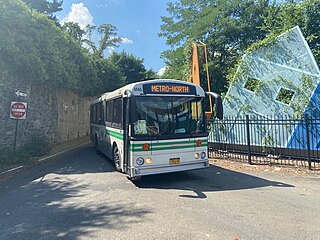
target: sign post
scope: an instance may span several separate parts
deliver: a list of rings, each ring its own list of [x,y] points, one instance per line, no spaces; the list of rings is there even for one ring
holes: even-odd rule
[[[18,124],[19,120],[23,120],[26,119],[27,107],[27,102],[20,102],[20,98],[23,97],[27,97],[27,93],[17,90],[15,92],[15,96],[18,97],[18,101],[16,102],[11,102],[10,113],[10,118],[16,120],[15,130],[14,141],[13,150],[15,153],[16,147],[17,138]]]

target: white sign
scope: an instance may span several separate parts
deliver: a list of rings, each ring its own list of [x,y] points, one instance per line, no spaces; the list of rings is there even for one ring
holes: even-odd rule
[[[27,102],[11,102],[10,114],[10,118],[13,119],[26,119],[27,106]]]

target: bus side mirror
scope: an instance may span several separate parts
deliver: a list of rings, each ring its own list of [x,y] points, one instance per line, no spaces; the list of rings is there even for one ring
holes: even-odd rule
[[[211,92],[207,92],[207,95],[211,96],[214,100],[215,110],[215,115],[218,119],[222,120],[223,118],[223,108],[221,96],[219,94]]]

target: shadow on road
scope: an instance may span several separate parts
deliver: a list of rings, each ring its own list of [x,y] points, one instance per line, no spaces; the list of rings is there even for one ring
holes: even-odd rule
[[[180,197],[195,198],[206,198],[205,192],[237,190],[259,188],[272,186],[273,187],[293,187],[295,186],[284,183],[271,181],[251,175],[226,169],[216,166],[211,165],[208,169],[198,170],[187,172],[182,172],[149,176],[142,177],[141,180],[133,183],[140,188],[170,189],[189,190],[195,193],[191,195],[180,195]]]
[[[87,174],[92,173],[102,174],[114,171],[112,164],[102,157],[95,155],[94,151],[86,147],[57,160],[58,161],[49,162],[19,174],[5,184],[0,192],[0,240],[11,239],[78,239],[81,237],[85,239],[88,236],[95,238],[95,232],[101,228],[110,230],[117,229],[122,229],[135,224],[142,223],[147,220],[151,210],[142,208],[130,203],[112,199],[108,197],[108,191],[113,191],[107,188],[102,189],[105,193],[92,190],[92,186],[96,179],[95,174]]]
[[[81,148],[73,150],[68,153],[45,162],[42,162],[36,166],[32,166],[25,170],[13,176],[15,181],[9,181],[9,184],[12,184],[16,186],[24,185],[34,180],[51,173],[61,174],[66,175],[75,174],[98,173],[112,172],[116,171],[114,166],[111,160],[102,155],[97,155],[94,150],[92,146],[89,144]],[[0,195],[2,189],[0,184]]]
[[[0,187],[0,239],[77,239],[89,236],[94,238],[95,231],[102,228],[110,230],[129,227],[136,223],[142,223],[148,220],[148,215],[152,214],[149,209],[137,207],[134,202],[114,200],[111,193],[118,188],[123,188],[127,191],[131,189],[127,182],[119,178],[117,185],[109,184],[110,178],[97,178],[98,174],[110,173],[115,171],[112,163],[102,156],[97,156],[89,145],[65,155],[54,161],[44,163],[26,171],[20,173]],[[207,198],[206,193],[211,192],[259,188],[266,187],[295,187],[288,184],[270,181],[247,174],[224,169],[216,166],[212,166],[208,169],[143,177],[141,181],[133,183],[139,188],[146,189],[172,189],[185,190],[186,193],[179,195],[179,197],[200,199]]]
[[[61,179],[56,174],[56,177],[38,182],[34,182],[29,184],[19,191],[19,199],[15,199],[14,195],[6,197],[7,202],[1,201],[2,207],[0,211],[0,222],[1,228],[0,235],[0,239],[61,239],[78,239],[93,234],[99,228],[110,229],[121,229],[134,224],[140,223],[146,220],[146,215],[150,213],[148,209],[130,208],[127,203],[116,202],[108,199],[92,201],[92,200],[85,201],[90,194],[88,185],[79,185],[79,182],[68,181]],[[83,200],[77,202],[77,197]]]

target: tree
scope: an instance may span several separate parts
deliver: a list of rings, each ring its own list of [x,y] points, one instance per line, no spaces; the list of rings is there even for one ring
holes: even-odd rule
[[[53,20],[57,23],[58,23],[58,19],[54,16],[54,13],[61,11],[62,9],[63,0],[52,0],[51,2],[46,0],[21,0],[24,2],[30,7],[41,13],[43,13],[47,14],[49,18]]]
[[[282,33],[290,29],[295,26],[299,25],[313,53],[318,64],[320,63],[320,24],[319,26],[320,18],[320,1],[316,0],[305,0],[303,1],[289,1],[282,4],[276,4],[273,8],[269,9],[268,15],[265,17],[263,29],[270,35],[277,35]]]
[[[85,35],[85,31],[82,29],[81,28],[78,23],[72,22],[65,22],[62,27],[65,31],[69,33],[77,42],[81,44],[84,36]]]
[[[94,96],[103,92],[112,90],[124,84],[124,78],[119,68],[114,64],[91,53],[85,49],[68,33],[56,25],[44,15],[32,11],[18,0],[6,0],[0,3],[0,71],[25,84],[34,84],[48,88],[63,88],[68,89],[80,94]],[[71,24],[69,29],[75,29],[79,30],[76,25]],[[82,33],[80,34],[74,34],[79,40]]]
[[[104,51],[108,48],[113,48],[118,47],[118,45],[122,40],[122,38],[117,36],[116,32],[117,28],[111,24],[101,24],[100,26],[88,25],[83,29],[76,23],[68,23],[64,29],[70,33],[77,41],[81,42],[82,46],[83,46],[93,53],[100,57],[100,58],[104,58]],[[100,35],[99,46],[95,46],[97,45],[91,40],[92,35],[96,29]]]
[[[113,52],[109,58],[108,60],[113,63],[120,68],[122,72],[126,79],[125,82],[127,84],[143,80],[154,78],[156,77],[156,74],[151,70],[146,70],[143,64],[143,59],[136,58],[136,57],[131,54],[125,53],[126,52],[119,53]]]
[[[106,59],[101,58],[94,54],[91,54],[90,57],[95,70],[96,70],[96,77],[95,81],[92,81],[91,84],[95,84],[94,89],[96,90],[94,95],[99,95],[105,92],[109,92],[114,90],[125,85],[125,77],[123,74],[122,70],[114,63]]]
[[[100,94],[107,91],[111,91],[124,85],[126,77],[124,74],[129,69],[142,74],[138,76],[134,75],[140,80],[156,74],[151,70],[147,71],[142,64],[143,61],[130,54],[129,68],[125,69],[120,63],[123,63],[122,58],[118,62],[103,58],[102,54],[103,50],[110,46],[114,47],[122,39],[116,36],[116,28],[110,24],[104,24],[98,28],[102,36],[100,49],[95,47],[90,38],[90,34],[95,30],[95,26],[87,26],[84,30],[76,23],[65,23],[63,27],[58,26],[45,15],[32,10],[25,4],[21,4],[21,0],[4,0],[0,5],[0,71],[26,84],[34,84],[48,88],[63,88],[71,90],[82,95],[93,96]],[[82,45],[91,42],[94,51],[89,51]],[[134,77],[131,72],[129,79]],[[99,49],[101,54],[97,54]]]
[[[227,75],[238,59],[251,44],[256,41],[265,38],[267,32],[262,30],[263,20],[271,4],[266,0],[202,0],[182,0],[175,3],[169,3],[167,9],[169,13],[170,17],[162,17],[163,24],[159,36],[165,37],[167,44],[171,46],[170,50],[163,52],[162,56],[169,67],[167,71],[176,72],[183,74],[187,72],[190,65],[191,60],[190,55],[186,49],[190,49],[187,40],[195,41],[200,40],[206,43],[208,52],[210,76],[213,81],[211,89],[220,93],[226,91],[227,87]],[[179,77],[186,79],[186,76]]]
[[[101,24],[97,29],[98,33],[102,34],[101,35],[101,38],[99,42],[99,47],[97,50],[97,54],[98,56],[103,57],[103,53],[106,48],[109,47],[117,47],[118,45],[122,40],[122,38],[117,36],[116,29],[117,31],[117,28],[111,24]]]

